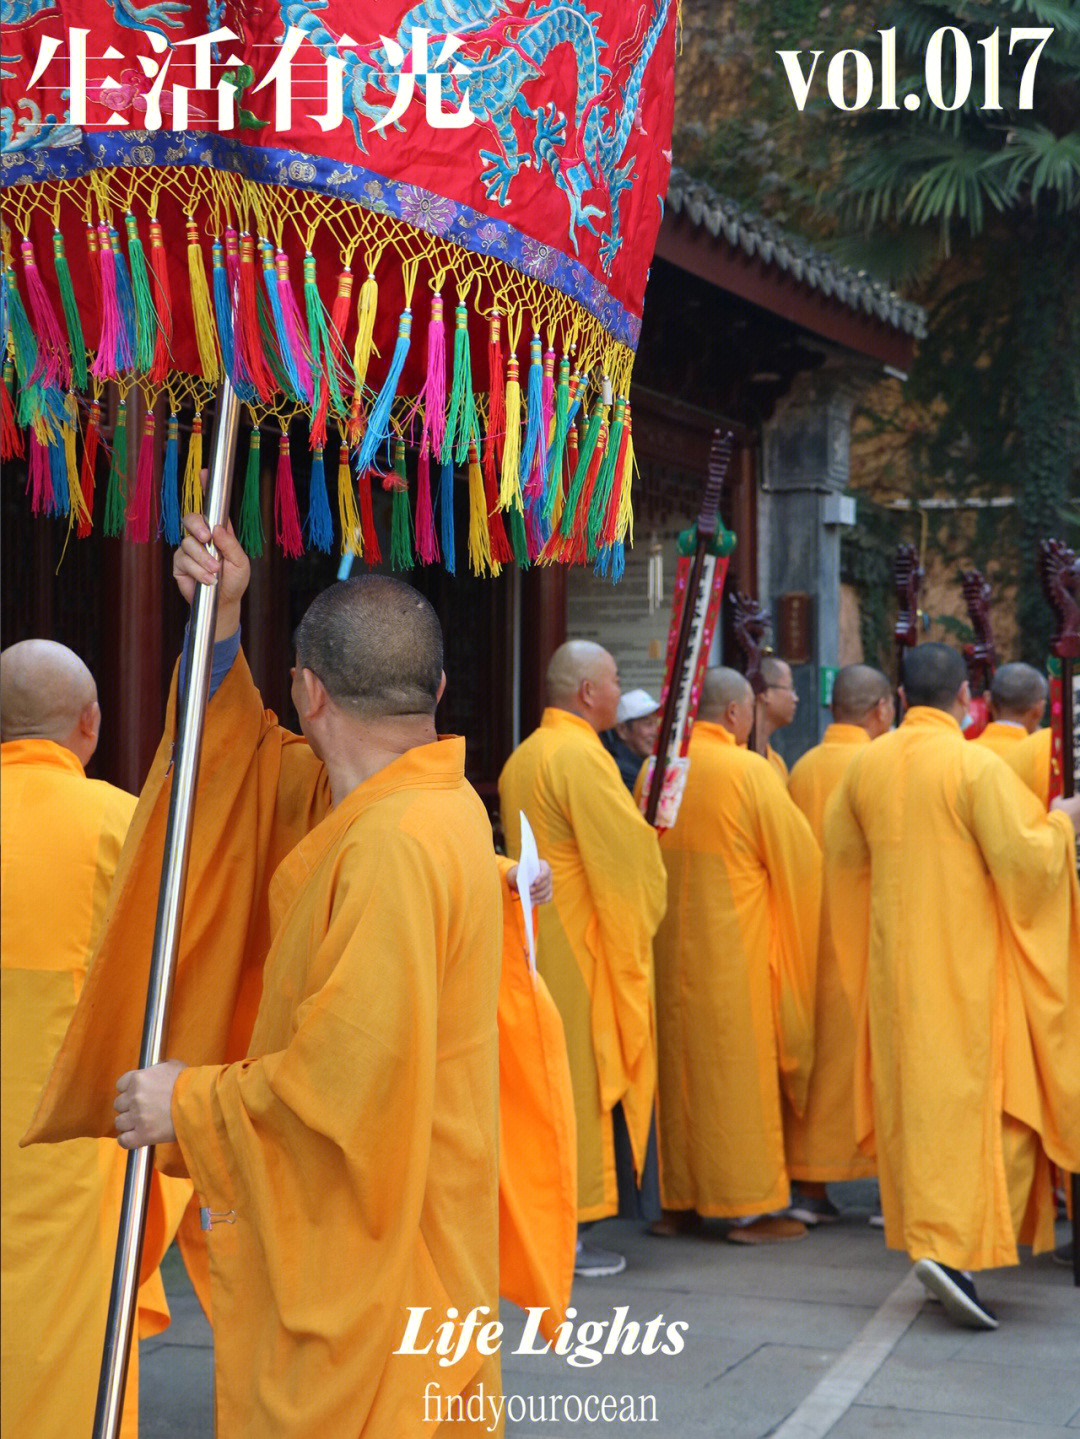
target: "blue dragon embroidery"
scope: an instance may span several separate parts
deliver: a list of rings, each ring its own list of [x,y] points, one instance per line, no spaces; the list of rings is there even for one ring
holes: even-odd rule
[[[396,39],[408,53],[413,29],[423,27],[435,38],[451,34],[483,45],[476,57],[459,52],[452,58],[465,72],[447,77],[461,103],[467,98],[474,116],[491,129],[500,148],[480,150],[481,176],[487,196],[506,207],[515,178],[526,165],[547,169],[569,202],[569,238],[576,254],[580,228],[597,235],[600,222],[606,225],[599,244],[602,269],[608,271],[622,243],[619,199],[633,181],[633,158],[624,159],[628,140],[637,122],[643,75],[668,21],[673,0],[651,0],[652,16],[639,43],[630,75],[614,84],[611,70],[600,61],[605,45],[597,33],[597,18],[581,0],[536,0],[525,13],[511,14],[507,0],[476,0],[464,7],[451,0],[423,0],[402,18]],[[362,54],[343,47],[321,18],[329,0],[291,0],[280,8],[284,25],[297,27],[324,57],[345,61],[345,114],[351,123],[357,148],[366,153],[360,119],[377,123],[390,107],[374,96],[390,94],[395,71],[379,47]],[[577,69],[577,95],[572,123],[552,102],[533,108],[526,97],[527,86],[544,68],[554,50],[568,45]],[[602,198],[606,192],[607,207],[586,202],[589,195]]]

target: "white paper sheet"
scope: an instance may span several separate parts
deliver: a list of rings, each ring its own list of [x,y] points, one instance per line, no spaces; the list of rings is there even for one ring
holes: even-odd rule
[[[533,883],[540,874],[540,866],[536,840],[524,811],[520,811],[521,849],[517,877],[517,887],[524,915],[530,972],[535,978],[536,966],[532,914],[533,909],[530,892]]]

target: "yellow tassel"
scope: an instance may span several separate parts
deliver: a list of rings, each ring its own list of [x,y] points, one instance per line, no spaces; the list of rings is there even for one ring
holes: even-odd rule
[[[371,355],[378,352],[373,345],[373,335],[378,299],[378,284],[374,274],[369,272],[360,289],[357,308],[358,332],[354,348],[353,365],[355,375],[354,398],[362,392]]]
[[[505,392],[505,432],[500,480],[499,508],[503,510],[515,508],[521,511],[523,507],[519,480],[521,409],[521,393],[516,355],[510,354],[507,365],[507,380]]]
[[[202,463],[202,427],[201,412],[197,412],[194,419],[187,455],[182,492],[182,512],[185,515],[190,513],[203,514],[203,495],[201,479]]]
[[[485,574],[498,575],[502,566],[492,557],[486,501],[482,471],[475,443],[470,441],[468,453],[469,526],[468,537],[468,557],[472,572],[480,577]]]
[[[616,521],[616,541],[633,544],[633,515],[631,499],[632,475],[635,463],[631,430],[631,417],[629,404],[627,403],[624,422],[627,440],[624,468],[621,480],[620,497]]]
[[[68,393],[65,403],[66,421],[63,427],[63,435],[69,498],[69,528],[87,522],[90,518],[82,491],[76,454],[77,409],[74,394]]]
[[[197,225],[193,218],[187,217],[188,265],[190,294],[196,341],[203,378],[212,384],[220,379],[220,369],[218,343],[205,270],[204,260],[199,241]]]
[[[358,556],[362,555],[362,531],[355,490],[346,447],[342,445],[339,450],[339,462],[337,476],[339,519],[342,538],[342,552]]]

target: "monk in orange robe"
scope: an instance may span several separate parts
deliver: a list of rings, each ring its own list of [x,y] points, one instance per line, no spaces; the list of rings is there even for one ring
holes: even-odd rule
[[[772,735],[791,724],[795,718],[799,697],[795,687],[791,667],[782,659],[769,655],[761,659],[761,675],[766,687],[763,693],[757,697],[756,722],[759,730],[764,747],[761,751],[786,785],[789,775],[789,768],[783,757],[771,744]]]
[[[0,1410],[3,1434],[55,1439],[91,1432],[121,1205],[125,1157],[112,1140],[76,1139],[54,1150],[21,1150],[17,1147],[76,1005],[134,805],[134,796],[84,774],[99,740],[100,712],[93,676],[72,650],[47,640],[27,640],[0,654],[0,888],[3,913],[0,950],[3,980],[2,1109],[3,1224],[0,1232],[4,1321]],[[146,1338],[165,1330],[170,1319],[157,1266],[191,1194],[190,1183],[155,1176],[138,1300],[139,1334]],[[120,1435],[135,1439],[138,1418],[138,1342],[132,1342]]]
[[[871,1177],[875,1172],[874,1161],[856,1147],[852,1084],[854,1069],[854,1028],[852,1012],[839,978],[827,903],[823,899],[814,1009],[815,1055],[804,1112],[798,1116],[786,1102],[784,1108],[785,1146],[789,1175],[798,1184],[788,1213],[811,1226],[840,1217],[826,1194],[825,1183]],[[825,809],[853,757],[872,740],[887,732],[893,722],[894,706],[890,682],[880,670],[859,664],[841,668],[835,676],[831,704],[833,719],[820,744],[806,753],[793,767],[788,784],[789,795],[808,820],[819,846],[823,846]]]
[[[807,1232],[800,1222],[771,1214],[789,1203],[789,1184],[784,1152],[781,1092],[800,1113],[805,1104],[813,1057],[813,998],[821,892],[821,855],[809,826],[770,764],[745,748],[755,704],[748,682],[733,669],[706,671],[698,718],[690,738],[688,779],[676,822],[660,839],[668,881],[668,909],[656,937],[656,976],[660,1058],[659,1079],[660,1179],[665,1210],[738,1220],[728,1237],[748,1244],[800,1238]]]
[[[1044,716],[1048,693],[1048,685],[1045,676],[1032,666],[1018,662],[1001,665],[994,673],[990,694],[990,722],[973,742],[981,744],[1008,760],[1022,740],[1037,730]]]
[[[612,1113],[622,1104],[639,1177],[643,1168],[655,1092],[655,1034],[652,987],[652,938],[665,905],[665,880],[656,833],[641,816],[598,734],[614,725],[620,692],[615,661],[602,647],[574,640],[555,651],[547,672],[548,703],[538,729],[522,743],[506,763],[499,780],[500,806],[509,852],[520,853],[520,813],[524,811],[553,873],[555,899],[538,914],[538,964],[562,1017],[572,1073],[578,1144],[578,1221],[596,1220],[618,1212]]]
[[[1053,1206],[1048,1159],[1069,1171],[1080,1166],[1080,899],[1075,867],[1080,801],[1056,802],[1065,812],[1047,814],[1004,762],[987,747],[965,742],[959,725],[970,700],[963,659],[945,645],[925,644],[906,654],[904,688],[908,709],[898,730],[863,748],[848,767],[825,821],[826,863],[834,942],[856,1023],[855,1101],[859,1143],[877,1158],[887,1244],[909,1252],[919,1278],[960,1324],[991,1330],[998,1320],[976,1291],[970,1271],[1017,1264],[1017,1243],[1031,1243],[1036,1250],[1053,1247]]]
[[[498,977],[502,930],[500,888],[484,806],[464,779],[462,740],[436,738],[433,710],[443,687],[441,633],[428,603],[401,582],[374,576],[333,586],[314,601],[298,631],[293,697],[308,743],[284,732],[264,709],[240,654],[209,705],[169,1048],[182,1059],[121,1076],[114,1120],[123,1145],[159,1144],[158,1160],[190,1172],[207,1215],[218,1435],[223,1439],[324,1435],[328,1439],[424,1432],[448,1418],[451,1397],[481,1395],[484,1419],[450,1426],[452,1434],[488,1432],[499,1389],[499,1357],[470,1342],[440,1357],[430,1343],[437,1323],[496,1314],[498,1286]],[[135,859],[120,871],[102,949],[88,979],[89,1008],[79,1011],[51,1078],[31,1140],[102,1123],[104,1069],[137,1047],[138,1021],[116,997],[109,942],[131,956],[125,986],[144,986],[141,933],[153,923]],[[236,633],[249,566],[230,529],[213,533],[220,560],[206,552],[206,522],[192,515],[174,569],[189,600],[197,581],[219,583],[218,642]],[[155,842],[163,826],[175,704],[133,827],[136,846]]]

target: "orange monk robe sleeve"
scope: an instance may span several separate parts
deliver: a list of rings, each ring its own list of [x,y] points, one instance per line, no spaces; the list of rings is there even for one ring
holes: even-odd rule
[[[652,953],[652,939],[667,907],[666,878],[657,833],[638,811],[611,756],[599,745],[580,745],[561,771],[557,797],[570,819],[594,907],[584,938],[596,965],[592,1002],[592,1026],[602,1102],[605,1111],[622,1101],[638,1173],[643,1165],[654,1100],[656,1067]]]
[[[272,713],[264,710],[241,652],[207,708],[179,951],[172,1001],[168,1054],[192,1063],[217,1062],[243,1056],[261,991],[261,967],[269,942],[268,885],[276,865],[330,807],[325,771],[305,743],[279,728]],[[103,932],[72,1020],[24,1143],[61,1140],[84,1135],[113,1136],[115,1079],[138,1064],[173,770],[171,762],[176,719],[175,674],[164,733],[132,822],[109,899]],[[242,833],[243,845],[227,842]]]
[[[499,1206],[500,1294],[523,1308],[545,1308],[540,1331],[551,1340],[569,1302],[573,1279],[577,1226],[577,1140],[570,1070],[561,1018],[542,978],[529,972],[523,910],[517,892],[505,881],[513,861],[497,858],[503,881],[504,941],[498,1004],[500,1071],[500,1123]]]
[[[860,1149],[871,1155],[875,1153],[867,980],[871,917],[870,853],[864,835],[851,806],[852,773],[858,769],[861,756],[856,756],[824,812],[824,853],[825,885],[838,972],[851,1008],[855,1027],[855,1139]]]
[[[1035,731],[1018,742],[1005,757],[1009,765],[1046,809],[1050,802],[1051,768],[1051,743],[1052,737],[1050,729],[1044,728]]]
[[[746,769],[747,801],[756,830],[760,859],[769,877],[772,940],[769,950],[779,1068],[784,1091],[796,1114],[804,1111],[813,1058],[814,1004],[822,890],[822,856],[808,821],[787,794],[786,786],[773,768],[755,764]]]
[[[1010,1043],[1025,1035],[1030,1041],[1039,1093],[1036,1114],[1016,1114],[1039,1131],[1048,1157],[1066,1171],[1080,1171],[1080,885],[1077,880],[1075,831],[1063,813],[1045,813],[1039,803],[1005,765],[995,765],[975,789],[970,823],[995,886],[1005,935],[1007,960],[1019,985],[1027,1025],[1010,1025]],[[1012,1111],[1006,1070],[1006,1109]]]

